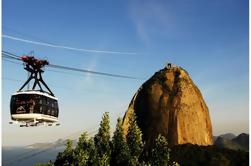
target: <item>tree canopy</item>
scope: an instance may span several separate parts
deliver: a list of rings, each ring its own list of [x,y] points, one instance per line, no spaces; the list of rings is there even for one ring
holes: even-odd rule
[[[153,159],[145,158],[139,159],[143,152],[143,148],[144,144],[142,140],[142,133],[139,127],[138,127],[135,114],[132,114],[129,120],[128,132],[126,136],[122,124],[122,119],[118,117],[116,127],[111,140],[110,131],[110,124],[109,113],[107,112],[103,114],[103,115],[98,132],[94,137],[89,137],[88,133],[84,132],[80,137],[75,148],[73,146],[71,140],[67,140],[66,145],[64,152],[58,154],[56,161],[54,163],[55,166],[67,165],[68,166],[74,165],[75,166],[83,166],[87,165],[98,166],[105,166],[109,165],[114,166],[118,165],[123,166],[131,165],[129,166],[144,165],[150,165],[170,163],[169,160],[170,159],[169,154],[170,150],[167,146],[167,142],[164,137],[157,138],[156,146],[152,153]]]

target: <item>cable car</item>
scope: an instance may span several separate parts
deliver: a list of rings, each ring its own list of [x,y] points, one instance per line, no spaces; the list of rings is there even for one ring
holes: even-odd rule
[[[10,108],[11,118],[13,121],[9,123],[11,124],[15,123],[20,124],[20,127],[38,126],[41,125],[50,126],[59,125],[58,120],[59,111],[58,104],[58,100],[43,80],[42,77],[43,70],[42,69],[44,66],[50,64],[45,60],[39,60],[31,56],[22,56],[21,59],[24,63],[25,67],[23,68],[28,71],[30,75],[28,79],[18,91],[11,96]],[[33,89],[23,90],[33,79],[34,81],[32,88]],[[46,91],[42,88],[42,84],[45,87]],[[36,89],[37,85],[39,88],[38,90]]]

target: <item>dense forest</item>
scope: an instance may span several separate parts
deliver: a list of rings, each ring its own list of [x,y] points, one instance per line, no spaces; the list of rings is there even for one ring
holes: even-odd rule
[[[159,135],[156,140],[153,148],[149,151],[144,151],[144,143],[142,139],[142,133],[137,124],[135,115],[133,113],[129,120],[129,128],[126,136],[122,124],[122,119],[118,117],[116,128],[112,136],[110,133],[110,122],[109,115],[106,111],[102,118],[98,132],[94,137],[89,137],[87,132],[85,132],[80,136],[76,146],[74,148],[72,140],[67,140],[65,151],[58,153],[56,160],[41,164],[37,164],[37,166],[83,166],[87,165],[94,166],[106,166],[110,165],[113,166],[117,165],[126,166],[146,165],[163,166],[171,166],[186,165],[184,166],[211,165],[213,166],[218,165],[222,166],[229,165],[239,165],[241,166],[248,165],[249,159],[248,160],[249,152],[237,151],[211,146],[201,146],[189,144],[183,145],[169,146],[165,137]]]
[[[178,145],[171,147],[171,152],[170,156],[173,160],[177,161],[180,165],[185,166],[202,166],[200,165],[207,166],[248,166],[249,164],[249,153],[245,151],[237,150],[233,150],[225,148],[221,148],[214,146],[201,146],[189,144],[185,144],[183,145]]]

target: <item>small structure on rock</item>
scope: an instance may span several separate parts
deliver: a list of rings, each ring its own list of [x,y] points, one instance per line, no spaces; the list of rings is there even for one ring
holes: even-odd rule
[[[171,63],[167,63],[166,66],[167,69],[169,69],[173,66],[172,65]]]

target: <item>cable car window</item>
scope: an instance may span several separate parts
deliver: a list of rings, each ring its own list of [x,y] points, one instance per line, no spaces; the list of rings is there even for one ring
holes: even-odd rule
[[[33,113],[34,111],[35,105],[35,101],[32,99],[31,99],[26,103],[28,103],[29,111],[29,113]]]
[[[58,107],[57,101],[54,101],[55,108],[57,109]]]
[[[46,106],[42,106],[43,108],[43,114],[47,115],[47,110]]]
[[[43,102],[43,105],[46,105],[47,101],[46,103],[46,98],[44,97],[42,98]]]
[[[14,96],[12,97],[11,102],[11,114],[20,114],[29,113],[31,104],[35,104],[31,101],[30,103],[31,96],[26,94],[21,94],[23,95]]]

